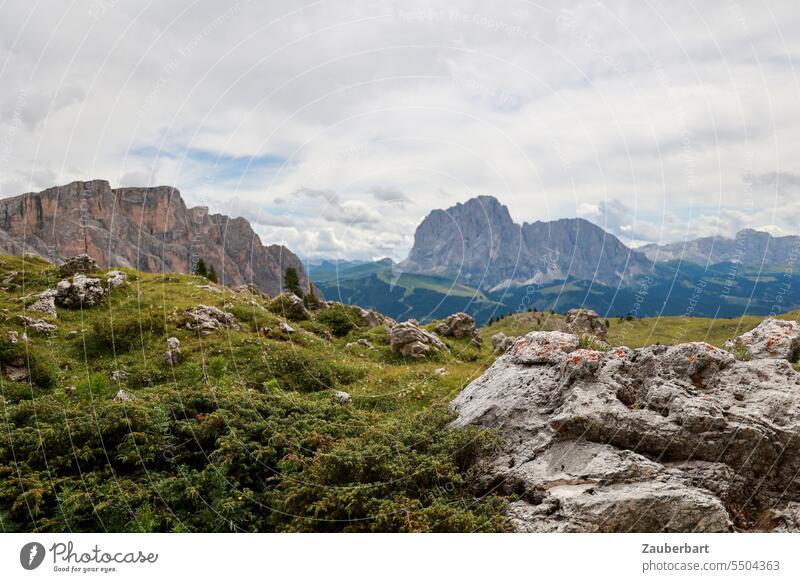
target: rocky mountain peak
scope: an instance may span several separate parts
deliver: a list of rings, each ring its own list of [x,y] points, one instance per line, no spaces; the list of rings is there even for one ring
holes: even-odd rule
[[[629,280],[647,271],[652,264],[644,256],[628,248],[614,236],[588,221],[578,218],[519,224],[514,222],[507,208],[492,196],[480,196],[446,209],[431,212],[417,228],[413,247],[403,266],[406,270],[457,277],[468,284],[488,289],[499,287],[573,278],[598,281],[611,286]]]
[[[106,179],[74,182],[42,191],[0,200],[0,253],[20,255],[28,252],[59,264],[71,256],[87,253],[103,267],[126,266],[150,272],[189,272],[196,261],[201,257],[214,266],[222,283],[229,285],[254,284],[268,294],[275,295],[281,291],[286,267],[295,267],[300,277],[301,285],[307,288],[309,283],[301,262],[289,249],[279,245],[264,246],[246,219],[210,213],[206,207],[188,208],[179,191],[172,186],[112,188]]]

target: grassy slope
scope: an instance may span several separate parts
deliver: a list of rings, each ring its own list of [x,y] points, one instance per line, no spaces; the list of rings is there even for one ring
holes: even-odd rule
[[[331,342],[321,337],[327,326],[315,321],[290,322],[297,330],[290,341],[267,339],[255,331],[268,324],[274,330],[282,319],[264,309],[265,300],[248,294],[216,293],[197,287],[207,282],[189,275],[129,273],[132,281],[93,308],[73,311],[59,309],[58,330],[52,337],[31,336],[28,346],[8,343],[8,331],[21,331],[22,296],[53,286],[59,279],[55,268],[41,261],[1,257],[0,275],[19,270],[8,286],[0,285],[0,353],[16,350],[45,378],[30,384],[0,380],[0,531],[30,530],[189,531],[464,531],[504,529],[500,502],[490,498],[478,503],[470,479],[463,471],[472,453],[492,440],[479,432],[450,431],[446,404],[490,363],[489,355],[459,341],[449,342],[453,353],[419,363],[392,354],[385,329],[355,329]],[[201,336],[183,327],[186,309],[204,303],[234,312],[242,328]],[[165,338],[179,337],[185,361],[173,368],[164,362]],[[352,406],[335,404],[331,389],[347,390],[354,397]],[[120,386],[137,398],[132,402],[114,402],[113,397]],[[115,369],[127,372],[127,379],[119,385],[110,380]],[[345,346],[363,336],[376,348]],[[442,366],[448,370],[443,377],[432,372]]]
[[[721,347],[727,339],[740,335],[752,329],[764,319],[759,316],[746,316],[738,318],[694,318],[675,316],[668,316],[657,318],[643,318],[630,321],[620,318],[608,318],[609,326],[608,341],[613,345],[625,345],[633,348],[660,343],[666,345],[692,341],[704,341]],[[565,325],[563,315],[544,313],[529,313],[525,312],[508,316],[483,328],[480,333],[485,340],[489,340],[491,336],[499,332],[514,336],[522,335],[531,331],[563,329]],[[800,321],[800,312],[794,312],[778,315],[778,318]]]

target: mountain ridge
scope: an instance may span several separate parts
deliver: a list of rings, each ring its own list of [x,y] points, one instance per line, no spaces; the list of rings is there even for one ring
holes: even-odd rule
[[[107,180],[72,181],[71,183],[0,200],[0,253],[19,255],[29,253],[58,263],[75,254],[88,253],[101,265],[132,267],[148,272],[189,272],[200,257],[214,265],[221,282],[227,285],[253,284],[266,293],[273,295],[281,292],[286,268],[293,267],[298,273],[302,288],[309,289],[309,282],[300,259],[286,247],[279,245],[264,245],[247,220],[209,212],[207,207],[187,207],[178,189],[168,186],[111,188]]]

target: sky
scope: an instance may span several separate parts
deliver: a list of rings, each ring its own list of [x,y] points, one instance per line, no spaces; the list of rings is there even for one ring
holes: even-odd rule
[[[493,195],[506,204],[517,223],[583,215],[633,245],[673,242],[700,236],[728,236],[748,226],[778,234],[800,234],[800,14],[794,1],[655,2],[647,0],[599,2],[317,0],[248,2],[113,0],[6,0],[0,4],[0,197],[10,196],[76,180],[107,179],[115,186],[176,185],[188,203],[249,219],[265,243],[284,243],[304,258],[405,258],[416,226],[433,208],[445,208],[478,195]]]

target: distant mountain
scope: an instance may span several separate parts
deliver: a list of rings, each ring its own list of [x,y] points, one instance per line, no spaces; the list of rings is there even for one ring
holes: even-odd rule
[[[748,268],[800,266],[800,237],[796,236],[775,237],[766,232],[745,229],[738,232],[733,238],[723,237],[705,237],[688,241],[661,245],[651,244],[636,249],[654,261],[663,262],[678,260],[686,261],[702,265],[713,265],[723,263],[739,263]]]
[[[490,290],[576,278],[598,282],[610,286],[630,283],[637,277],[650,271],[653,263],[643,255],[627,247],[613,235],[586,220],[578,218],[518,224],[513,221],[507,208],[492,196],[481,196],[447,209],[432,211],[416,229],[414,243],[408,258],[401,266],[405,271],[427,273],[456,278],[472,286]]]
[[[70,256],[87,252],[103,266],[127,266],[150,272],[188,272],[199,256],[214,265],[221,283],[229,285],[252,283],[271,296],[281,291],[286,267],[295,267],[300,277],[301,285],[308,289],[308,279],[299,258],[284,246],[274,245],[264,246],[246,219],[209,213],[206,207],[188,208],[177,189],[166,186],[150,188],[111,188],[106,180],[94,180],[70,184],[0,200],[0,254],[18,255],[30,253],[58,263]]]

